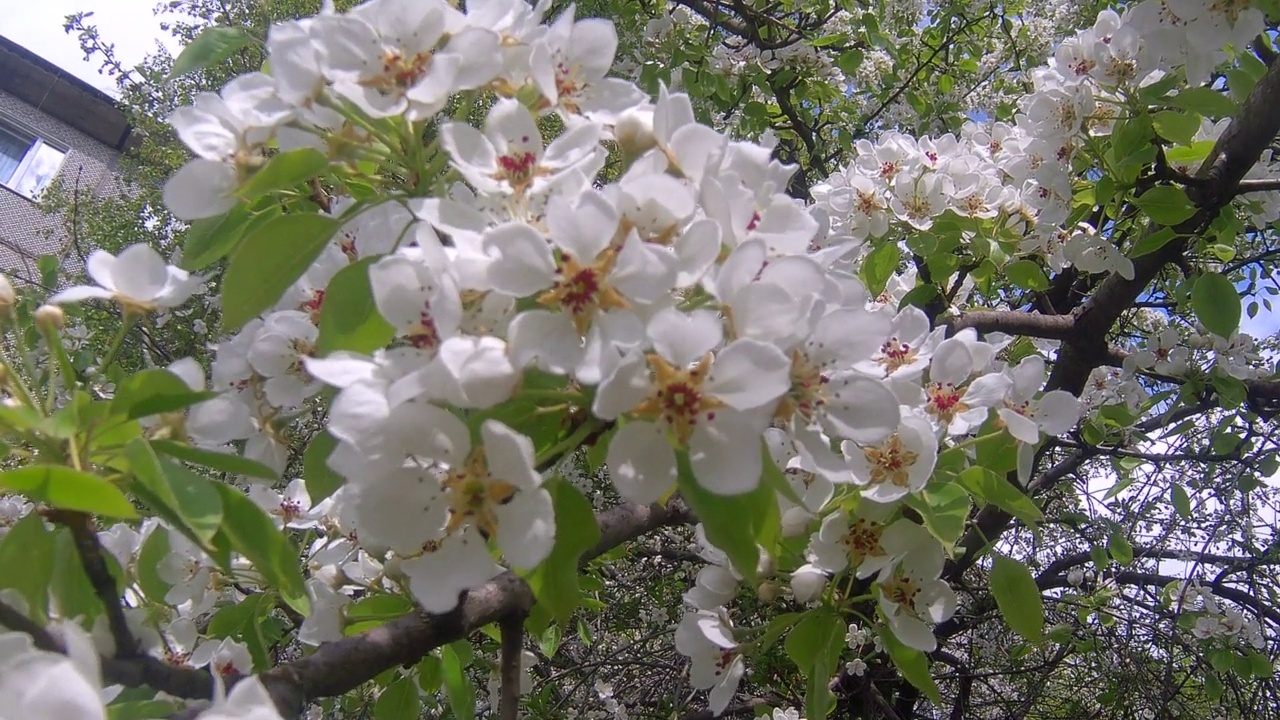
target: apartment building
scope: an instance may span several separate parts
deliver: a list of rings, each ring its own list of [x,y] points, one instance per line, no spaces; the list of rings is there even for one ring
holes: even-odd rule
[[[116,172],[121,153],[130,147],[133,130],[111,96],[77,78],[10,39],[0,36],[0,270],[20,279],[38,279],[37,260],[44,255],[66,258],[71,240],[60,217],[46,215],[36,203],[43,192],[55,182],[100,196],[121,191]]]

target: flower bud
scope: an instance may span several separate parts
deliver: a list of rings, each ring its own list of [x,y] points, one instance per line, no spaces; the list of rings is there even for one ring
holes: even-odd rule
[[[34,312],[34,317],[37,324],[44,329],[62,329],[65,325],[65,316],[64,312],[59,306],[46,304],[41,306]]]
[[[813,516],[804,508],[800,507],[790,507],[782,514],[781,521],[781,530],[783,538],[793,538],[806,534],[809,523]]]
[[[828,581],[826,574],[811,564],[807,564],[797,569],[791,576],[791,589],[797,601],[807,603],[817,600],[821,595]]]
[[[762,548],[759,548],[759,556],[756,573],[760,577],[767,577],[772,575],[775,570],[774,558],[766,551]]]
[[[0,273],[0,312],[10,309],[16,304],[17,300],[16,292],[9,279],[5,274]]]
[[[781,588],[779,584],[772,580],[766,580],[757,587],[757,596],[763,602],[770,603],[776,600],[780,594]]]
[[[624,156],[629,159],[634,159],[657,145],[657,140],[654,134],[653,125],[653,108],[635,108],[625,112],[619,117],[614,126],[614,136]]]
[[[1078,587],[1084,582],[1084,573],[1082,569],[1078,568],[1074,568],[1068,572],[1067,577],[1068,583],[1073,586]]]

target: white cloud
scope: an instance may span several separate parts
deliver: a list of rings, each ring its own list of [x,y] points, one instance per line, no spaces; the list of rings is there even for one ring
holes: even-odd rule
[[[146,55],[156,51],[158,40],[173,53],[179,49],[179,43],[160,30],[160,20],[153,15],[155,0],[2,0],[5,9],[0,14],[0,34],[92,85],[115,95],[113,80],[97,72],[99,63],[85,61],[76,37],[63,32],[64,17],[81,11],[95,13],[88,21],[98,26],[101,40],[114,44],[119,60],[128,68],[142,61]]]

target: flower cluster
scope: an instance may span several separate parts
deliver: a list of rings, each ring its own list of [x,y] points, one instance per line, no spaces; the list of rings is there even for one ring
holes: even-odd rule
[[[1168,32],[1152,45],[1138,29],[1149,6],[1189,27],[1192,15],[1150,0],[1123,16],[1106,10],[1038,72],[1014,125],[968,123],[959,135],[917,138],[894,132],[857,143],[854,162],[814,187],[809,208],[784,192],[796,167],[775,160],[771,144],[738,141],[696,120],[690,96],[663,88],[653,103],[631,82],[609,76],[618,44],[611,23],[565,13],[546,21],[546,3],[494,0],[460,11],[443,0],[371,0],[349,11],[275,25],[266,43],[271,73],[245,74],[172,115],[176,134],[196,155],[164,188],[173,214],[191,221],[243,210],[273,162],[295,150],[318,154],[340,195],[322,205],[335,230],[295,282],[217,346],[209,376],[191,359],[168,368],[191,389],[218,392],[181,416],[144,419],[201,447],[236,449],[278,473],[289,467],[285,439],[294,421],[327,403],[324,462],[347,482],[316,503],[302,480],[247,493],[279,528],[316,531],[306,554],[312,609],[298,635],[308,645],[340,638],[351,597],[371,590],[408,593],[428,613],[451,612],[463,594],[510,568],[534,570],[553,552],[558,522],[547,483],[552,470],[583,442],[602,443],[610,482],[631,503],[660,502],[679,487],[720,496],[746,496],[776,472],[786,480],[776,496],[783,536],[807,539],[800,562],[778,568],[766,552],[758,568],[739,568],[699,531],[700,569],[674,636],[695,687],[710,690],[712,708],[726,708],[746,670],[746,649],[728,611],[744,578],[786,573],[796,602],[818,603],[841,592],[830,579],[844,572],[875,601],[873,627],[920,651],[936,649],[933,626],[956,613],[957,595],[941,577],[948,548],[909,506],[924,499],[944,453],[973,465],[977,440],[999,436],[1015,448],[1023,471],[1043,437],[1064,434],[1080,420],[1080,400],[1061,390],[1046,391],[1046,357],[999,334],[948,333],[917,306],[898,303],[916,282],[900,272],[873,298],[857,272],[871,249],[945,222],[961,225],[976,245],[979,227],[1011,238],[1009,253],[1040,257],[1051,268],[1133,275],[1133,264],[1092,227],[1069,227],[1076,156],[1085,137],[1109,132],[1118,96],[1174,62]],[[167,530],[168,551],[157,570],[179,615],[148,648],[176,663],[232,674],[253,669],[246,645],[198,639],[194,622],[230,591],[213,559],[185,536]],[[141,246],[88,260],[95,286],[64,290],[53,302],[111,299],[134,314],[176,306],[201,283]],[[332,309],[333,282],[357,271],[382,337],[373,347],[324,349],[324,318]],[[1179,375],[1190,360],[1175,331],[1151,337],[1125,368]],[[103,542],[127,568],[160,522],[103,533]],[[1213,347],[1220,364],[1248,366],[1246,335]],[[262,686],[246,680],[225,704],[258,702]],[[537,436],[541,416],[565,423],[551,441]],[[867,645],[871,626],[848,634],[851,650]],[[807,56],[748,60],[823,64]],[[781,587],[770,580],[756,588],[765,601]],[[370,192],[369,167],[388,167]],[[613,151],[619,172],[600,180]],[[7,502],[0,519],[27,513]],[[860,657],[846,671],[866,672]]]
[[[542,472],[553,462],[502,408],[513,400],[568,402],[584,414],[577,430],[604,434],[610,478],[621,495],[637,504],[658,501],[686,479],[722,496],[756,489],[769,452],[803,499],[785,507],[789,532],[802,535],[820,517],[796,594],[815,599],[829,574],[848,568],[862,578],[875,575],[882,611],[894,633],[918,648],[934,646],[929,626],[954,612],[954,596],[938,578],[945,550],[922,526],[899,516],[904,500],[923,491],[942,447],[981,431],[1006,432],[1029,447],[1077,421],[1076,400],[1061,391],[1038,396],[1046,374],[1037,354],[1012,364],[996,358],[1003,341],[983,342],[970,330],[948,339],[914,306],[899,310],[870,298],[854,273],[859,240],[884,234],[890,214],[923,229],[942,211],[993,218],[1010,198],[986,179],[998,162],[1023,162],[994,148],[999,141],[886,137],[866,147],[846,187],[825,186],[817,209],[806,208],[782,192],[795,168],[771,158],[771,147],[733,140],[695,120],[689,97],[664,90],[652,104],[631,83],[606,76],[617,45],[610,23],[565,14],[544,25],[539,10],[514,0],[462,13],[441,1],[373,0],[352,10],[274,26],[267,43],[272,74],[251,73],[175,112],[171,123],[197,156],[166,185],[166,201],[180,218],[210,217],[235,208],[276,147],[320,149],[336,173],[357,160],[396,156],[387,118],[433,123],[434,141],[402,161],[452,169],[456,182],[443,194],[332,203],[340,227],[318,257],[270,311],[218,344],[210,384],[219,396],[195,407],[180,427],[194,442],[212,447],[243,441],[245,454],[279,471],[286,467],[281,432],[327,386],[335,389],[325,429],[336,444],[327,464],[348,482],[316,508],[298,480],[282,494],[260,487],[249,495],[283,527],[327,530],[309,551],[314,609],[305,631],[310,642],[336,637],[349,592],[361,586],[405,589],[430,613],[452,610],[462,592],[492,578],[505,566],[533,569],[551,552],[557,523]],[[727,702],[744,666],[723,608],[740,577],[720,552],[688,597],[697,610],[682,621],[676,647],[695,658],[695,686],[713,688],[713,705]],[[318,351],[328,284],[354,263],[364,263],[374,306],[395,339],[372,354]],[[112,297],[129,306],[169,305],[189,280],[147,256],[147,283],[132,282],[127,264],[102,259],[91,268],[102,289],[75,290],[60,301]],[[197,614],[208,609],[219,573],[201,550],[172,533],[166,600]],[[480,127],[437,117],[455,102],[475,102],[484,91],[496,95]],[[595,186],[612,141],[629,162],[615,182]],[[241,666],[242,647],[194,651],[213,665]],[[207,387],[202,369],[185,360],[171,367],[195,390]],[[827,508],[837,486],[852,488],[862,503]]]

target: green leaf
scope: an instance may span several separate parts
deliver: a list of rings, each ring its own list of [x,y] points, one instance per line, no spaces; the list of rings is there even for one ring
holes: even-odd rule
[[[1118,529],[1111,533],[1108,540],[1107,549],[1113,559],[1118,563],[1126,566],[1132,563],[1134,556],[1134,552],[1132,547],[1122,531]]]
[[[1033,500],[1020,489],[1008,480],[1006,476],[992,471],[984,467],[974,466],[962,471],[957,477],[957,482],[976,499],[999,507],[1029,526],[1043,520],[1043,515]]]
[[[14,524],[0,540],[0,589],[13,589],[26,599],[28,606],[28,614],[33,620],[44,621],[48,606],[48,589],[52,579],[56,546],[54,534],[45,529],[42,517],[37,512],[31,512]]]
[[[102,603],[86,573],[71,532],[65,528],[60,528],[55,534],[55,547],[50,589],[57,602],[58,611],[63,617],[76,618],[91,622],[104,612]],[[114,557],[108,553],[103,554],[110,566],[118,567]]]
[[[135,567],[137,583],[146,597],[153,602],[162,603],[171,586],[160,577],[158,570],[170,551],[169,532],[164,526],[158,526],[149,534],[140,549]]]
[[[133,419],[180,410],[216,396],[213,392],[193,391],[185,382],[172,372],[161,369],[148,369],[136,373],[119,383],[111,403],[111,413]]]
[[[441,648],[441,657],[443,682],[449,701],[449,705],[456,720],[475,720],[475,698],[471,682],[466,675],[465,668],[469,663],[470,649],[465,640],[456,642]]]
[[[287,289],[306,271],[327,245],[339,225],[336,219],[313,213],[300,213],[279,216],[268,221],[251,232],[232,257],[223,279],[222,300],[224,332],[234,332],[249,320],[276,304]]]
[[[236,52],[254,40],[244,29],[221,26],[213,26],[205,29],[183,48],[167,76],[166,81],[208,66],[216,65],[229,58]]]
[[[426,693],[433,696],[440,690],[442,683],[442,670],[440,658],[433,654],[423,658],[417,666],[419,687]]]
[[[380,693],[373,709],[373,720],[416,720],[420,717],[421,703],[416,684],[411,678],[402,677],[389,685]]]
[[[1175,107],[1193,111],[1211,118],[1219,118],[1233,116],[1237,110],[1237,104],[1227,95],[1207,87],[1194,87],[1182,90],[1178,95],[1167,99],[1167,103]]]
[[[1049,281],[1039,264],[1031,260],[1024,259],[1008,264],[1005,268],[1005,273],[1010,281],[1022,288],[1037,291],[1043,291],[1049,289]]]
[[[250,651],[255,669],[261,671],[267,668],[272,661],[268,653],[268,644],[262,632],[264,621],[273,608],[272,596],[264,594],[255,594],[238,603],[223,606],[211,617],[206,633],[213,638],[230,638],[244,643]]]
[[[252,174],[236,193],[243,199],[250,200],[276,190],[289,188],[315,177],[324,171],[328,165],[328,157],[316,148],[304,147],[276,154],[262,167]]]
[[[1234,285],[1229,278],[1221,274],[1209,272],[1203,274],[1196,280],[1191,292],[1191,306],[1198,320],[1211,332],[1224,338],[1230,337],[1239,327],[1242,311],[1240,296]]]
[[[1144,114],[1121,120],[1114,126],[1111,135],[1111,154],[1115,163],[1121,165],[1129,164],[1130,158],[1151,148],[1152,126],[1150,117]]]
[[[1185,519],[1191,518],[1191,502],[1186,490],[1181,484],[1175,483],[1171,487],[1171,502],[1179,515]]]
[[[825,607],[804,614],[787,637],[784,646],[788,655],[806,677],[807,683],[805,699],[806,717],[825,718],[834,704],[834,698],[829,689],[830,679],[835,673],[840,654],[844,648],[845,620],[838,614]]]
[[[167,440],[152,440],[150,444],[157,451],[174,458],[215,470],[245,476],[270,480],[276,480],[280,477],[274,470],[259,462],[240,455],[209,450]]]
[[[537,602],[546,606],[560,625],[564,624],[579,604],[581,594],[578,579],[579,559],[600,540],[600,533],[590,502],[568,482],[558,477],[543,484],[552,497],[556,526],[555,541],[551,552],[528,579]]]
[[[1191,202],[1182,188],[1168,185],[1154,186],[1135,199],[1135,203],[1153,222],[1167,226],[1175,225],[1188,219],[1196,213],[1196,208]]]
[[[314,436],[304,452],[303,461],[303,474],[306,487],[313,504],[317,504],[329,497],[345,484],[345,478],[329,467],[327,461],[337,444],[336,439],[326,431],[322,431]]]
[[[1044,610],[1042,597],[1035,580],[1027,566],[1020,562],[998,553],[994,553],[990,582],[991,591],[1008,625],[1030,642],[1038,642],[1042,636],[1044,624]]]
[[[837,67],[845,73],[849,75],[854,75],[861,66],[864,58],[864,54],[862,50],[856,49],[852,49],[841,54],[837,60]]]
[[[681,495],[703,524],[708,540],[727,554],[734,568],[751,583],[755,581],[759,556],[758,539],[767,533],[770,522],[780,525],[776,496],[766,483],[760,482],[752,492],[730,496],[715,494],[701,486],[694,477],[687,451],[678,451],[677,455],[678,485]]]
[[[900,257],[900,249],[897,243],[890,241],[873,250],[864,258],[860,271],[863,280],[872,296],[878,296],[885,288],[889,279],[894,275],[897,270]]]
[[[1177,233],[1173,228],[1164,227],[1156,231],[1143,234],[1133,245],[1127,255],[1131,258],[1136,258],[1158,250],[1176,237]]]
[[[989,423],[975,442],[976,457],[977,465],[995,472],[1009,472],[1017,469],[1017,442],[1006,432],[986,432],[987,428],[995,426]]]
[[[222,215],[193,221],[185,232],[180,266],[184,269],[193,272],[205,268],[224,257],[236,247],[251,219],[248,209],[242,204],[237,204],[233,209]]]
[[[204,548],[219,530],[223,517],[223,504],[213,482],[175,463],[160,459],[146,440],[136,438],[126,449],[126,454],[138,483],[147,492],[142,498],[156,513],[170,522],[198,545]]]
[[[1156,113],[1152,119],[1153,126],[1162,138],[1177,145],[1189,145],[1200,128],[1201,117],[1195,114],[1169,110]]]
[[[374,301],[367,268],[378,258],[368,257],[347,266],[334,275],[328,284],[320,307],[319,330],[317,353],[322,356],[338,350],[368,353],[385,346],[395,337],[396,329],[381,316]]]
[[[157,700],[137,700],[110,704],[107,708],[107,720],[149,720],[171,716],[181,708],[176,702]]]
[[[928,486],[920,495],[912,494],[907,496],[907,503],[919,512],[926,527],[932,535],[948,547],[953,546],[963,534],[966,520],[971,506],[970,498],[963,488],[951,483],[935,483]]]
[[[941,706],[940,693],[929,671],[929,662],[926,656],[920,651],[902,644],[887,627],[882,627],[879,633],[884,647],[890,658],[903,677],[935,704]]]
[[[754,100],[746,103],[743,107],[742,112],[743,116],[751,119],[764,120],[768,118],[768,109],[766,105],[759,101]]]
[[[289,538],[274,525],[271,517],[238,489],[230,485],[215,483],[224,507],[222,528],[230,539],[233,548],[249,559],[270,585],[279,591],[283,600],[302,615],[309,615],[309,601],[298,552]]]
[[[138,517],[138,513],[124,493],[114,483],[99,477],[63,466],[45,465],[35,465],[0,473],[0,486],[56,508],[83,512],[121,519],[134,519]]]
[[[400,617],[413,610],[413,603],[400,595],[372,595],[349,605],[345,613],[348,623],[344,629],[344,633],[349,636],[368,630]]]
[[[1167,161],[1171,164],[1193,166],[1206,158],[1216,143],[1212,140],[1194,141],[1187,146],[1171,148],[1166,154]]]

